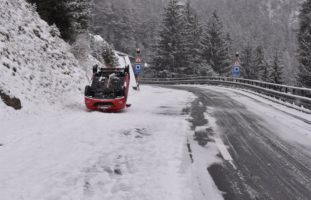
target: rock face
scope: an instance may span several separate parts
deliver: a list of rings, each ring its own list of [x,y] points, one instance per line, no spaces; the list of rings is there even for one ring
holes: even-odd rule
[[[21,102],[18,98],[14,97],[13,98],[6,94],[2,91],[0,89],[0,96],[3,102],[8,106],[12,107],[16,110],[20,110],[22,107]]]
[[[33,6],[27,3],[23,0],[0,0],[0,84],[1,98],[4,103],[17,109],[21,109],[21,101],[23,105],[23,109],[43,108],[47,105],[63,105],[69,102],[77,102],[86,83],[86,78],[85,73],[79,65],[78,62],[70,52],[70,46],[58,37],[59,32],[55,26],[51,27],[44,21],[40,19]],[[18,97],[19,99],[13,97]]]

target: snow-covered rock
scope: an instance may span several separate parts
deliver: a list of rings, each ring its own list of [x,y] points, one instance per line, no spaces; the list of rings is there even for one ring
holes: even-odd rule
[[[82,96],[83,88],[86,83],[85,71],[79,66],[78,62],[70,51],[70,46],[58,37],[57,31],[55,31],[55,27],[51,27],[44,21],[39,16],[31,4],[26,3],[24,0],[0,0],[0,89],[6,94],[12,97],[16,97],[21,100],[22,110],[34,110],[35,107],[39,110],[73,104],[79,101],[79,97]],[[0,104],[0,111],[6,109],[2,101]]]

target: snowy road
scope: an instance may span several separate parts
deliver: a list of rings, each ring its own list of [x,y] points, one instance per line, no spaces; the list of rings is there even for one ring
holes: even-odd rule
[[[7,111],[0,114],[0,200],[31,200],[35,199],[44,200],[107,200],[203,200],[207,199],[218,200],[224,199],[228,200],[269,199],[274,200],[311,199],[311,115],[304,114],[242,91],[210,86],[175,86],[174,90],[156,87],[142,86],[142,92],[132,92],[130,100],[133,106],[125,112],[116,114],[112,113],[87,112],[82,103],[76,103],[60,108],[44,108],[38,112],[18,112],[5,108],[0,100],[0,107]]]
[[[192,122],[194,127],[206,127],[204,133],[197,128],[196,138],[201,146],[207,148],[216,144],[220,153],[218,155],[224,162],[221,164],[212,164],[207,168],[217,186],[221,191],[225,192],[224,197],[227,200],[247,200],[251,199],[280,200],[291,200],[296,199],[307,200],[311,198],[311,134],[310,115],[304,114],[270,102],[264,99],[251,94],[236,90],[217,87],[205,86],[198,86],[186,87],[177,87],[193,92],[199,98],[193,103],[191,114],[193,118]],[[224,144],[228,147],[223,149]]]

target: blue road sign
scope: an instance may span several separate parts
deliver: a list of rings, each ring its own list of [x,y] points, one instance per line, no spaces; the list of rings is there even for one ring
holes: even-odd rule
[[[233,66],[232,75],[238,77],[240,76],[240,66],[239,65],[235,65]]]
[[[140,64],[135,64],[135,70],[134,71],[135,75],[137,75],[141,74],[142,70],[142,65]]]

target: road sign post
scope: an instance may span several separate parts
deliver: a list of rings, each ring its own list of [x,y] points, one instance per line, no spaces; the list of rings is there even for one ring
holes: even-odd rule
[[[235,77],[240,77],[241,73],[241,67],[240,62],[241,64],[239,57],[239,52],[236,52],[235,57],[236,55],[236,59],[232,69],[232,76]]]
[[[141,56],[141,52],[140,49],[138,49],[136,50],[136,54],[135,63],[134,72],[138,86],[137,88],[139,91],[139,79],[142,72],[143,62],[143,60]]]

